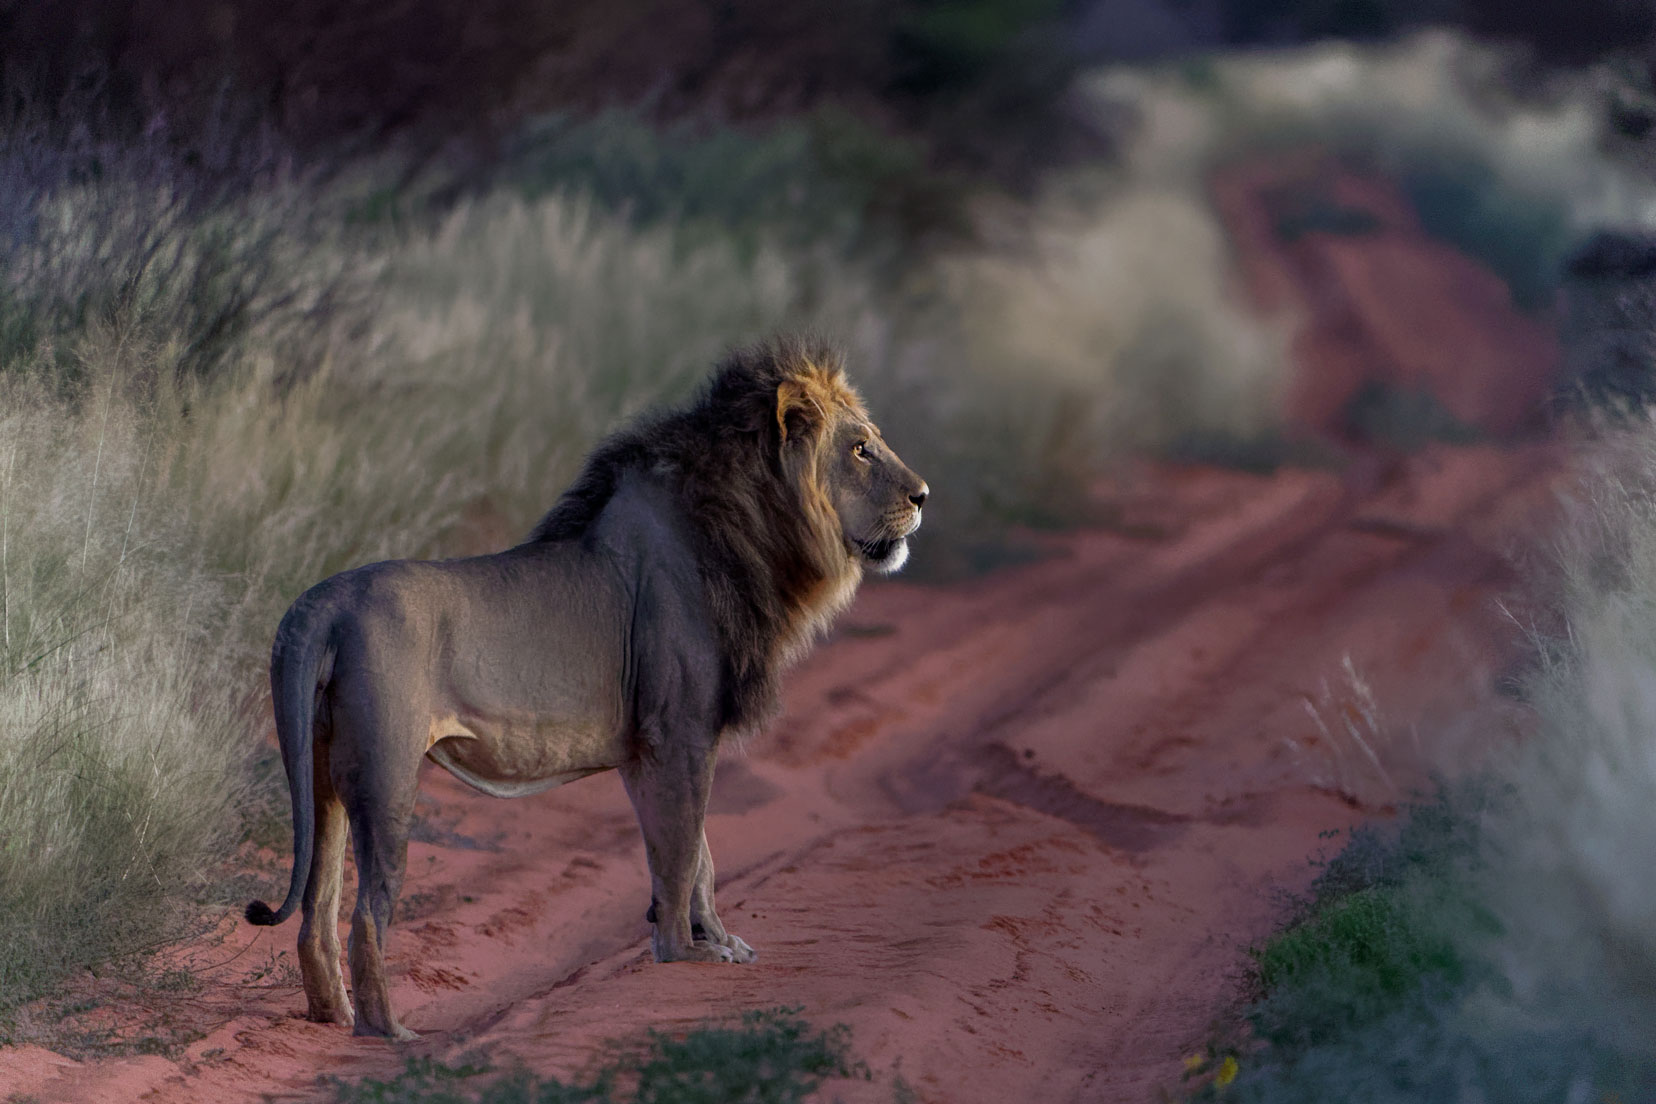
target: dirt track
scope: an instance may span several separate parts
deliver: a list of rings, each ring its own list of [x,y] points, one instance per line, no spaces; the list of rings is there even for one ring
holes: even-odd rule
[[[1352,715],[1339,687],[1346,655],[1373,687],[1397,744],[1379,752],[1400,787],[1432,755],[1416,745],[1468,717],[1498,717],[1495,677],[1512,653],[1495,599],[1513,583],[1502,553],[1543,521],[1561,459],[1553,445],[1533,444],[1431,449],[1407,459],[1364,456],[1342,473],[1289,470],[1267,477],[1207,469],[1143,468],[1110,489],[1123,524],[1052,539],[1052,557],[962,586],[870,585],[833,638],[789,679],[786,717],[745,752],[722,762],[708,834],[720,866],[721,913],[762,955],[751,967],[656,966],[647,961],[642,847],[618,780],[604,776],[512,803],[478,797],[434,769],[389,954],[394,999],[422,1038],[412,1052],[450,1058],[481,1046],[552,1073],[580,1069],[602,1040],[760,1006],[800,1005],[815,1023],[845,1022],[877,1081],[833,1086],[847,1100],[889,1100],[894,1069],[927,1101],[1143,1101],[1178,1083],[1181,1056],[1199,1048],[1236,988],[1248,944],[1271,930],[1279,889],[1304,885],[1323,830],[1350,825],[1397,791],[1348,747],[1328,748],[1306,706]],[[396,1049],[302,1020],[297,987],[246,988],[247,964],[293,944],[293,924],[256,934],[243,924],[212,958],[255,944],[184,1002],[201,1023],[224,1021],[175,1061],[153,1055],[78,1064],[33,1048],[0,1055],[0,1088],[52,1101],[216,1101],[313,1096],[317,1075],[387,1072],[403,1061]],[[1548,348],[1499,354],[1529,323],[1478,302],[1434,326],[1426,367],[1409,367],[1409,324],[1386,326],[1411,266],[1447,264],[1401,225],[1361,242],[1316,235],[1281,249],[1248,236],[1249,205],[1260,184],[1244,180],[1219,188],[1256,295],[1303,309],[1302,367],[1324,372],[1296,401],[1327,410],[1340,348],[1360,351],[1369,374],[1387,357],[1409,381],[1476,361],[1513,376],[1455,394],[1501,397],[1498,419],[1552,367]]]

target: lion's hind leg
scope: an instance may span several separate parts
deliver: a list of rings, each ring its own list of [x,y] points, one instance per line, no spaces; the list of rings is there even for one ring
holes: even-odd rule
[[[757,952],[743,940],[727,931],[721,921],[715,907],[714,892],[715,872],[710,850],[703,830],[701,834],[697,876],[690,907],[692,930],[694,937],[727,948],[736,963],[748,963],[757,959]]]
[[[370,740],[367,750],[357,749],[348,762],[342,762],[342,749],[335,743],[333,777],[348,814],[357,872],[357,896],[352,916],[348,950],[355,1015],[354,1034],[408,1041],[418,1036],[398,1022],[391,1005],[385,969],[384,949],[404,873],[418,778],[419,755],[400,755],[395,739]]]
[[[338,929],[338,912],[343,875],[343,863],[348,828],[345,808],[338,797],[330,777],[326,741],[319,732],[314,748],[315,808],[315,841],[311,869],[301,905],[302,920],[298,941],[298,955],[308,1007],[307,1016],[312,1021],[350,1025],[355,1021],[342,975]]]

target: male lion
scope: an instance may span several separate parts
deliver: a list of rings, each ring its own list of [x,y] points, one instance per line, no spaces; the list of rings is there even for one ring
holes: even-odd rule
[[[721,736],[758,727],[775,709],[779,673],[852,597],[866,567],[889,573],[903,565],[929,489],[885,444],[830,348],[791,340],[732,354],[688,407],[642,420],[606,439],[525,543],[497,554],[439,562],[391,561],[340,573],[305,592],[284,616],[272,651],[271,680],[277,731],[290,786],[295,838],[291,888],[278,911],[257,900],[245,912],[252,924],[277,924],[302,905],[298,951],[311,1020],[355,1024],[355,1034],[413,1038],[390,1009],[382,950],[402,879],[420,761],[428,757],[485,794],[516,797],[617,768],[640,821],[651,877],[652,948],[657,961],[750,962],[756,952],[722,925],[714,907],[714,869],[702,827]],[[354,1015],[340,973],[337,921],[348,820],[360,885],[348,940]]]

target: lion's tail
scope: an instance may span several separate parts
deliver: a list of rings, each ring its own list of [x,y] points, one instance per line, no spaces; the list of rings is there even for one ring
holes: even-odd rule
[[[314,726],[318,695],[331,678],[333,655],[331,603],[301,600],[285,616],[277,634],[271,662],[271,683],[277,734],[290,789],[294,842],[294,860],[288,893],[280,907],[274,911],[261,899],[247,905],[246,920],[255,925],[278,925],[294,912],[308,884],[312,862],[315,828]]]

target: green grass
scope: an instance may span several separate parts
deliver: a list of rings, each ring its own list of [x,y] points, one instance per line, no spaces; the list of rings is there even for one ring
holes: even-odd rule
[[[1256,962],[1261,986],[1273,1001],[1258,1008],[1252,1018],[1259,1036],[1276,1046],[1307,1046],[1336,1037],[1375,1019],[1431,979],[1453,984],[1464,971],[1464,964],[1451,941],[1431,933],[1422,921],[1428,908],[1394,890],[1369,888],[1325,905],[1310,919],[1275,938],[1257,953]]]
[[[1322,871],[1289,924],[1253,952],[1253,995],[1243,1010],[1244,1030],[1213,1045],[1199,1068],[1197,1098],[1279,1103],[1321,1100],[1455,1102],[1469,1097],[1527,1102],[1566,1099],[1590,1086],[1597,1099],[1645,1100],[1656,1087],[1656,1062],[1642,1044],[1576,1013],[1581,993],[1570,962],[1584,947],[1553,947],[1529,959],[1514,958],[1515,938],[1528,918],[1556,907],[1536,892],[1539,873],[1528,865],[1526,799],[1520,784],[1487,780],[1440,789],[1436,799],[1409,807],[1396,827],[1359,827]],[[1537,982],[1550,1000],[1564,1001],[1572,1011],[1528,1007]],[[1236,1063],[1223,1087],[1212,1080],[1227,1057]],[[1576,938],[1591,941],[1590,929],[1582,928]]]
[[[595,1067],[571,1082],[539,1075],[525,1069],[495,1070],[483,1061],[452,1066],[415,1058],[396,1078],[336,1084],[337,1104],[796,1104],[807,1099],[828,1079],[870,1079],[867,1067],[851,1058],[849,1031],[843,1024],[819,1032],[798,1016],[798,1008],[779,1008],[746,1013],[736,1022],[703,1024],[680,1036],[651,1030],[643,1039],[615,1043]]]
[[[1409,808],[1397,829],[1355,828],[1343,850],[1320,871],[1308,900],[1296,906],[1300,917],[1252,953],[1258,996],[1246,1015],[1256,1037],[1268,1043],[1275,1055],[1290,1056],[1340,1040],[1388,1017],[1410,1010],[1421,996],[1467,985],[1477,969],[1467,942],[1492,930],[1493,921],[1474,900],[1478,858],[1477,821],[1483,801],[1475,788],[1465,786]]]
[[[1268,1101],[1353,1100],[1457,1099],[1441,1096],[1440,1048],[1433,1038],[1460,999],[1495,975],[1488,944],[1499,931],[1488,910],[1477,902],[1481,861],[1478,825],[1489,801],[1484,787],[1441,788],[1435,798],[1404,810],[1396,826],[1354,828],[1342,850],[1322,868],[1307,898],[1293,905],[1294,921],[1252,952],[1254,995],[1244,1010],[1245,1032],[1231,1043],[1215,1045],[1197,1073],[1206,1084],[1197,1097]],[[1424,1053],[1412,1056],[1390,1049],[1401,1040],[1425,1039]],[[1215,1084],[1225,1059],[1233,1062],[1223,1085]]]

